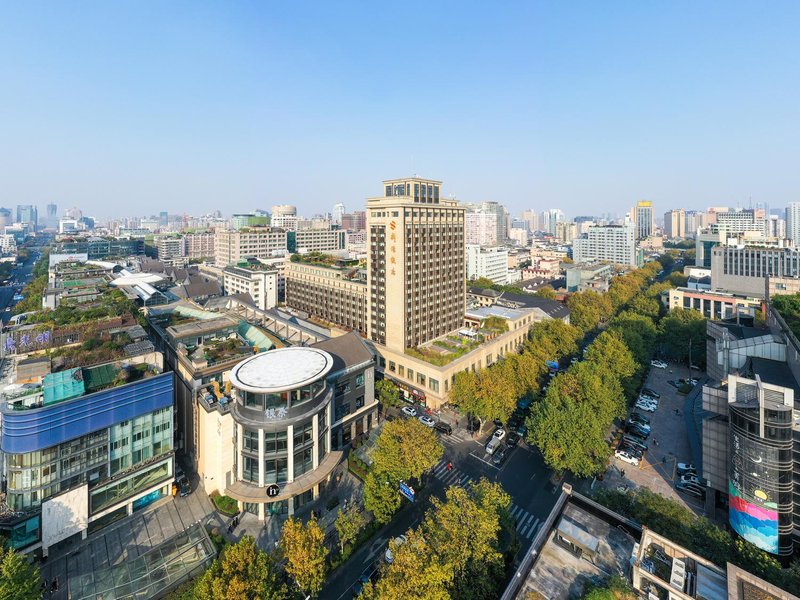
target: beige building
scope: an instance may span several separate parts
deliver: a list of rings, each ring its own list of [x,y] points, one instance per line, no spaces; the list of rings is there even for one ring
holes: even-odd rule
[[[463,321],[465,306],[465,261],[464,208],[454,201],[441,198],[441,182],[417,178],[384,181],[385,196],[368,199],[367,226],[370,237],[370,252],[368,262],[368,284],[370,291],[370,337],[376,344],[401,352],[407,348],[413,348],[459,328]]]
[[[358,261],[340,259],[330,264],[323,264],[304,262],[302,256],[296,261],[286,262],[286,304],[290,307],[318,317],[333,324],[357,331],[365,336],[368,329],[368,288],[366,280],[366,271],[360,269]]]
[[[331,252],[345,249],[346,241],[346,231],[339,229],[305,229],[294,232],[289,232],[288,237],[288,243],[289,249],[293,252]]]
[[[248,293],[254,301],[255,306],[265,311],[278,305],[278,272],[258,263],[250,263],[246,266],[228,266],[223,269],[223,286],[226,294]]]
[[[237,263],[243,258],[252,257],[260,259],[278,256],[287,252],[287,234],[286,230],[267,227],[251,227],[238,230],[220,230],[215,233],[215,249],[214,256],[216,265],[221,267]]]
[[[686,212],[684,209],[668,210],[664,215],[664,237],[668,239],[679,238],[686,238]]]
[[[215,234],[212,232],[196,232],[183,234],[186,245],[186,256],[190,259],[201,259],[214,257],[215,253]]]

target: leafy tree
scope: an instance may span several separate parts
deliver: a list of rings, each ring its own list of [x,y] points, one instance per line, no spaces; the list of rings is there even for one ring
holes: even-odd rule
[[[0,542],[0,598],[11,600],[39,600],[42,596],[40,587],[41,583],[39,570],[26,555],[16,552],[12,549],[5,549]]]
[[[566,304],[570,309],[570,323],[583,332],[587,332],[596,328],[600,322],[610,318],[613,312],[613,305],[611,299],[607,296],[591,290],[571,294]]]
[[[301,521],[291,517],[285,522],[282,528],[279,546],[286,560],[285,570],[292,577],[302,591],[315,597],[321,590],[325,579],[327,548],[324,544],[325,534],[313,516],[304,526]]]
[[[364,507],[372,513],[376,521],[380,524],[388,523],[395,512],[399,509],[401,501],[398,489],[398,482],[390,479],[386,474],[378,474],[373,470],[368,473],[365,481],[364,492]]]
[[[609,381],[609,377],[617,378],[622,386],[627,396],[632,398],[638,388],[638,378],[634,377],[638,370],[638,365],[633,355],[623,340],[621,334],[616,331],[612,332],[606,331],[596,338],[587,351],[586,356],[586,362],[594,363],[599,368],[601,377],[606,385],[615,387],[613,383]],[[623,403],[621,410],[617,409],[614,416],[621,416],[626,411]],[[612,393],[617,393],[615,388]]]
[[[376,442],[376,446],[373,455],[373,470],[386,475],[393,481],[407,480],[413,478],[418,478],[425,472],[434,466],[442,457],[444,449],[434,431],[416,419],[397,420],[386,422]]]
[[[480,409],[479,390],[479,383],[476,373],[469,371],[457,373],[454,381],[450,389],[449,396],[450,403],[458,407],[462,412],[466,413],[477,414],[483,411]]]
[[[410,598],[423,598],[427,600],[450,600],[448,586],[452,579],[452,571],[439,560],[420,529],[406,532],[407,542],[401,545],[390,542],[394,558],[391,564],[385,566],[381,578],[374,584],[370,583],[365,586],[361,597],[370,600],[406,600]]]
[[[540,297],[548,299],[555,300],[557,296],[556,291],[550,286],[543,286],[536,291],[535,294]]]
[[[623,311],[612,320],[609,325],[609,330],[620,336],[638,363],[643,364],[648,363],[652,355],[656,340],[658,336],[658,331],[652,319],[648,317],[629,311]]]
[[[659,300],[653,297],[648,296],[644,294],[640,294],[633,298],[629,305],[629,309],[635,313],[649,317],[656,320],[660,315],[662,306]]]
[[[375,382],[375,391],[379,401],[384,407],[395,407],[401,405],[400,391],[396,385],[391,381],[387,379],[383,379]]]
[[[340,510],[335,521],[335,527],[339,537],[340,548],[340,552],[344,553],[345,547],[356,539],[366,523],[366,518],[363,512],[359,508],[354,506],[348,510]]]
[[[660,325],[662,344],[669,355],[676,360],[688,362],[691,342],[691,349],[692,361],[701,364],[705,361],[706,318],[698,311],[675,308],[661,320]]]
[[[530,351],[537,348],[543,348],[549,352],[548,360],[554,360],[577,353],[578,343],[583,335],[579,327],[565,322],[559,319],[548,319],[531,325],[525,347],[525,351]]]
[[[244,536],[240,541],[233,545],[226,547],[222,554],[199,579],[193,591],[193,597],[199,600],[214,600],[218,598],[224,598],[232,600],[280,600],[286,598],[288,594],[285,584],[280,581],[273,556],[264,552],[256,546],[254,538],[250,536]]]

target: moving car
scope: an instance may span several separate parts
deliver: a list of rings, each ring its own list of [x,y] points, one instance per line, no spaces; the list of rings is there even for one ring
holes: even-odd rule
[[[353,588],[353,598],[358,598],[361,594],[365,585],[374,579],[378,573],[377,569],[370,567],[363,573],[361,575],[354,585]]]
[[[452,426],[445,422],[440,421],[435,423],[434,428],[436,430],[447,435],[452,434]]]
[[[407,415],[405,416],[413,417],[417,415],[417,412],[415,408],[410,406],[403,406],[401,410],[403,414]]]
[[[666,369],[668,365],[664,362],[659,360],[651,360],[651,366],[657,368],[662,369]]]
[[[635,466],[639,466],[639,459],[637,458],[627,451],[623,449],[618,449],[615,453],[615,457],[620,460],[627,463]]]
[[[394,556],[390,546],[387,546],[384,556],[386,563],[390,564],[394,561]],[[403,545],[407,541],[407,537],[403,534],[402,534],[394,539],[395,546],[399,548],[399,546]]]
[[[420,415],[418,418],[419,420],[422,424],[432,428],[436,426],[436,421],[430,417],[426,415]]]

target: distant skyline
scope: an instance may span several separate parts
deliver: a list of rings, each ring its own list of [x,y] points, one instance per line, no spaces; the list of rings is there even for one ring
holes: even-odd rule
[[[702,209],[713,205],[750,206],[750,201],[780,208],[799,198],[795,164],[800,136],[800,45],[796,33],[800,3],[536,3],[406,2],[396,6],[349,3],[302,4],[162,2],[7,3],[0,49],[0,206],[57,203],[60,212],[73,205],[98,218],[169,213],[244,212],[283,203],[295,204],[303,215],[329,211],[340,201],[350,211],[363,209],[367,197],[382,195],[381,180],[414,174],[443,180],[443,192],[466,202],[499,201],[516,216],[524,209],[562,208],[568,215],[624,213],[640,199],[653,200],[657,216],[670,208]]]

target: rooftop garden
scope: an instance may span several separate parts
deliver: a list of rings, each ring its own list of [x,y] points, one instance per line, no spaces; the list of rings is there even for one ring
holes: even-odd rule
[[[800,294],[793,294],[791,295],[781,295],[773,296],[771,300],[772,307],[779,313],[795,336],[800,340]]]
[[[83,303],[79,306],[68,301],[63,302],[54,310],[49,309],[41,310],[28,318],[27,323],[48,323],[56,327],[61,327],[81,323],[89,323],[111,317],[116,317],[128,315],[138,316],[138,308],[134,302],[126,297],[124,293],[116,289],[108,289],[103,292],[102,296],[93,302]],[[36,299],[41,307],[41,292]]]
[[[223,362],[230,359],[240,357],[244,354],[252,354],[252,348],[247,344],[237,339],[230,338],[211,341],[201,346],[194,352],[191,358],[195,359],[202,358],[209,363],[216,363]]]
[[[290,260],[295,263],[300,263],[326,267],[355,268],[359,267],[359,261],[355,260],[342,259],[341,257],[336,256],[317,251],[301,254],[292,254]]]
[[[53,360],[53,371],[59,371],[89,365],[105,363],[121,359],[125,357],[124,347],[132,342],[131,338],[125,333],[119,334],[112,337],[105,332],[95,331],[85,334],[82,343],[59,347],[48,352],[48,356]]]
[[[479,347],[485,339],[483,335],[478,334],[473,338],[456,335],[448,335],[447,337],[434,341],[430,344],[422,347],[410,348],[406,350],[406,354],[437,366],[443,366]]]

